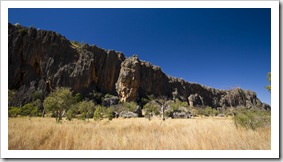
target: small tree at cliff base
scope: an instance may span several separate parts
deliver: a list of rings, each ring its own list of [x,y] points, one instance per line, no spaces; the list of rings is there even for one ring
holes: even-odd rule
[[[94,115],[93,117],[95,121],[99,121],[103,119],[103,112],[105,111],[106,107],[99,105],[98,104],[95,108]]]
[[[46,97],[43,104],[45,109],[47,112],[51,112],[56,114],[56,122],[59,122],[62,118],[63,113],[66,111],[76,102],[75,99],[72,94],[71,90],[69,88],[65,88],[64,87],[56,89],[53,93],[52,91],[48,97]]]
[[[271,73],[270,71],[267,75],[267,79],[269,82],[271,84]],[[267,89],[270,93],[271,91],[271,85],[269,85],[268,85],[264,87]]]
[[[94,103],[91,101],[83,101],[79,103],[78,104],[78,108],[82,115],[82,118],[85,119],[89,119],[91,114],[95,113],[94,112]]]

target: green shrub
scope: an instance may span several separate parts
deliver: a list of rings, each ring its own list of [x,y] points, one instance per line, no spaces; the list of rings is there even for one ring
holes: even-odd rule
[[[233,118],[234,122],[237,128],[238,127],[240,126],[245,128],[247,129],[251,129],[254,130],[261,127],[269,127],[271,123],[271,115],[270,111],[260,110],[249,110],[245,111],[237,112]]]
[[[81,112],[82,119],[89,119],[94,112],[94,103],[91,101],[81,101],[83,102],[79,102],[77,106],[79,111]]]
[[[110,120],[112,120],[114,116],[113,117],[114,107],[110,107],[108,108],[107,108],[105,113],[105,117],[109,119],[108,120],[112,121]]]
[[[219,113],[220,112],[216,109],[210,107],[206,107],[203,111],[203,115],[208,116],[217,116]]]
[[[150,102],[145,105],[144,106],[143,108],[145,112],[145,116],[160,115],[159,108],[160,106],[156,103],[153,101]]]
[[[169,117],[170,115],[170,111],[165,111],[164,114],[165,117]]]
[[[21,36],[23,36],[28,33],[28,32],[26,28],[22,28],[17,31],[19,32]]]
[[[180,110],[179,109],[180,107],[184,107],[188,108],[188,103],[186,102],[181,102],[180,100],[176,99],[175,102],[171,101],[170,100],[169,105],[172,109],[172,111]]]
[[[75,117],[75,113],[76,113],[74,109],[69,109],[66,113],[66,119],[70,121]]]
[[[128,110],[129,111],[134,112],[135,111],[137,107],[137,103],[135,102],[124,102],[123,101],[122,106]]]
[[[20,115],[25,116],[35,116],[37,111],[36,105],[35,107],[33,103],[28,103],[22,107],[20,113]]]
[[[202,116],[200,117],[205,116],[216,116],[221,113],[216,109],[208,106],[205,108],[195,107],[190,110],[194,116]]]
[[[103,119],[103,115],[105,111],[106,107],[99,105],[98,104],[95,108],[94,114],[93,117],[95,121],[99,121]]]
[[[204,115],[207,116],[212,116],[212,113],[213,111],[211,107],[206,107],[204,110]]]
[[[20,114],[21,110],[20,108],[16,107],[10,107],[8,111],[8,116],[11,117],[16,117]]]
[[[78,103],[82,101],[82,97],[80,93],[76,93],[75,96],[76,103],[77,101]]]

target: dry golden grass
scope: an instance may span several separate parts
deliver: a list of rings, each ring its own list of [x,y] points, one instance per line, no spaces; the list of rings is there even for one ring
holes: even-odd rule
[[[55,122],[55,119],[47,118],[33,118],[30,120],[27,118],[9,118],[8,142],[10,150],[110,150],[199,150],[266,150],[271,149],[271,135],[270,128],[263,128],[256,131],[241,129],[237,129],[234,125],[232,120],[228,118],[206,118],[184,119],[168,119],[164,122],[158,119],[148,120],[143,118],[133,119],[114,119],[111,121],[103,120],[99,122],[92,120],[86,122],[77,120],[69,121],[64,121],[59,124]]]

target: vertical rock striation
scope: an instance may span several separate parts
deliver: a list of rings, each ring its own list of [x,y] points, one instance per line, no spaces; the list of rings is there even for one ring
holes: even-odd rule
[[[15,105],[21,105],[30,101],[34,92],[40,90],[46,95],[53,89],[60,86],[71,87],[75,93],[80,93],[84,96],[95,90],[104,93],[117,94],[115,87],[119,74],[121,64],[125,58],[123,53],[112,51],[107,51],[101,48],[94,46],[73,43],[69,41],[63,36],[57,33],[50,31],[38,30],[32,27],[28,28],[18,25],[7,24],[9,25],[9,45],[8,60],[9,58],[8,68],[9,76],[8,74],[9,89],[14,89],[18,91],[16,94],[19,98]]]
[[[18,99],[11,104],[19,106],[31,101],[35,92],[38,91],[42,92],[45,96],[57,87],[70,87],[75,93],[79,93],[85,97],[94,90],[105,94],[108,93],[119,96],[120,101],[136,101],[142,98],[151,95],[158,97],[164,96],[170,98],[174,97],[187,102],[192,106],[207,106],[218,107],[228,106],[235,107],[240,106],[249,107],[268,108],[270,105],[263,104],[256,96],[255,92],[244,90],[238,88],[231,90],[220,90],[208,87],[195,83],[189,83],[181,79],[175,78],[168,76],[158,67],[144,61],[139,60],[136,54],[126,59],[123,53],[110,50],[105,50],[94,45],[92,46],[75,42],[71,42],[61,35],[52,31],[38,30],[32,27],[26,28],[19,25],[13,25],[9,23],[9,35],[8,39],[9,43],[8,60],[8,75],[9,89],[16,90],[16,98]]]

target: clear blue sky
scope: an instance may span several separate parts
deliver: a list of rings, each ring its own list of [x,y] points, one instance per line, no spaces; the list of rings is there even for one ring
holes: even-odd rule
[[[94,44],[105,49],[112,49],[123,52],[127,57],[137,54],[141,60],[145,60],[161,67],[164,72],[168,75],[184,79],[189,82],[196,82],[208,86],[220,89],[228,89],[236,87],[251,90],[256,92],[258,97],[264,102],[270,104],[270,94],[264,87],[269,84],[266,78],[268,72],[271,71],[271,9],[9,9],[9,22],[14,24],[19,23],[27,27],[32,25],[36,28],[55,31],[65,36],[70,40],[83,41],[91,45]]]

